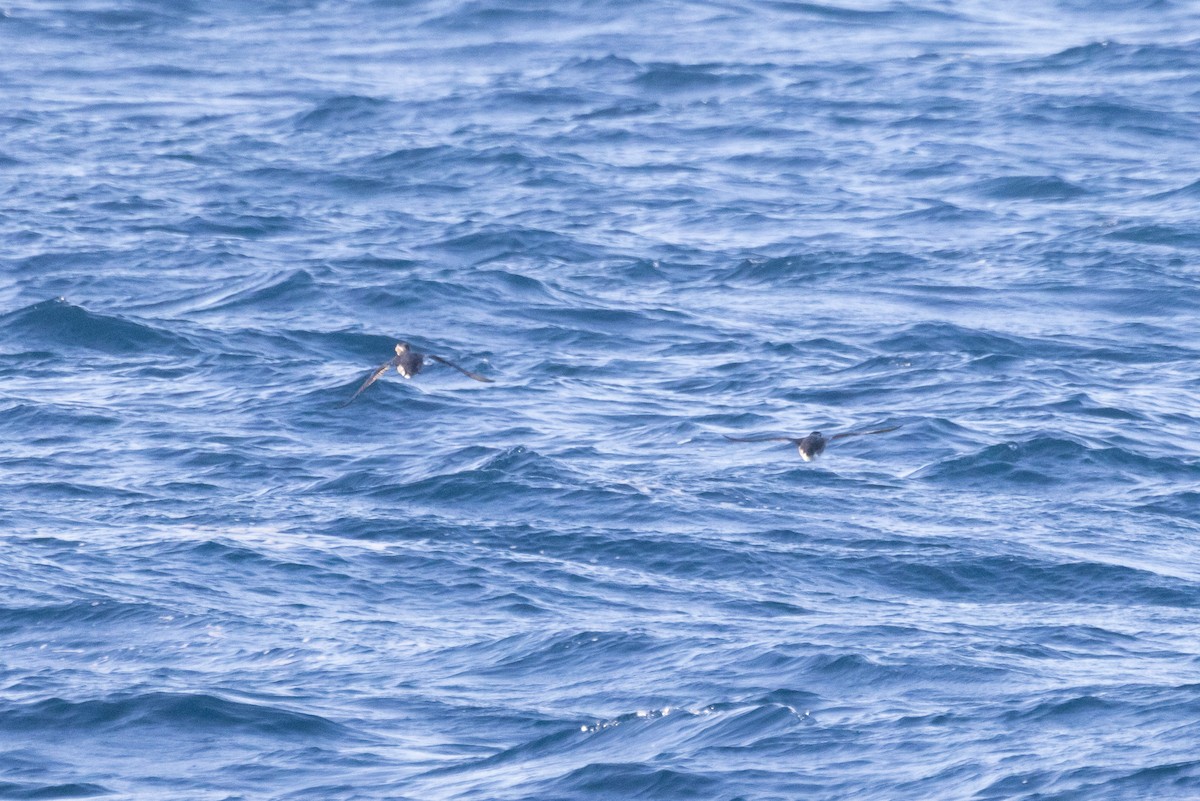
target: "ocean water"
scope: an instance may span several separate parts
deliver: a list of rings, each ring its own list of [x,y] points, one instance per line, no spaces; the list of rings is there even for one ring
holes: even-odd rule
[[[0,37],[0,799],[598,799],[1194,799],[1200,794],[1200,5],[1167,0],[1015,2],[924,0],[685,2],[479,0],[36,0],[4,6]],[[495,379],[481,384],[435,362],[410,382],[393,372],[342,406],[399,340]],[[725,438],[897,427],[896,432],[838,440],[810,464],[788,442],[732,443]]]

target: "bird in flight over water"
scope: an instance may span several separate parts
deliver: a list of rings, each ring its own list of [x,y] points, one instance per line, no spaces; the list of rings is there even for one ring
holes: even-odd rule
[[[864,431],[854,431],[841,433],[828,437],[824,436],[821,432],[815,431],[802,438],[769,436],[743,438],[724,435],[727,440],[738,442],[786,441],[796,445],[804,461],[812,461],[824,451],[828,443],[845,437],[886,433],[897,429],[901,426],[894,426],[886,428]]]
[[[363,382],[349,400],[340,405],[344,407],[354,401],[361,393],[393,367],[404,377],[410,379],[416,375],[426,364],[430,360],[446,365],[477,381],[491,383],[493,380],[479,374],[469,371],[446,359],[432,354],[423,354],[413,350],[407,342],[401,342],[395,345],[395,355],[392,359],[376,368]]]

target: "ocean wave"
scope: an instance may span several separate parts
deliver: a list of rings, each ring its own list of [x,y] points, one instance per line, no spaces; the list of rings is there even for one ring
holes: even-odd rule
[[[353,95],[333,97],[323,100],[311,109],[295,116],[293,123],[298,130],[307,131],[341,130],[351,127],[359,127],[375,119],[389,105],[386,99]]]
[[[520,3],[507,4],[477,0],[467,0],[451,10],[426,19],[420,22],[420,27],[464,33],[481,32],[493,33],[497,31],[515,28],[521,32],[537,26],[553,26],[568,21],[570,16],[558,10],[548,11],[544,8],[522,7]]]
[[[828,251],[816,251],[809,253],[761,259],[745,259],[721,275],[724,281],[759,283],[774,286],[815,283],[831,279],[851,280],[912,270],[919,272],[926,266],[918,256],[900,252],[874,251],[859,253]]]
[[[120,602],[109,600],[77,600],[70,603],[13,607],[0,607],[0,629],[8,633],[27,631],[31,628],[50,627],[68,628],[78,626],[84,627],[118,625],[131,625],[152,620],[163,613],[161,608],[145,604]]]
[[[86,782],[80,782],[61,784],[44,784],[32,782],[22,782],[0,781],[0,798],[16,801],[27,799],[33,800],[54,799],[88,798],[113,795],[115,791],[102,785]]]
[[[220,295],[209,294],[202,302],[193,302],[192,308],[197,313],[229,312],[242,307],[249,307],[258,311],[271,310],[291,310],[298,306],[317,302],[322,295],[321,287],[311,271],[304,269],[295,269],[272,274],[240,282],[242,286],[223,288]]]
[[[557,232],[530,228],[489,226],[485,229],[461,233],[431,244],[426,247],[448,254],[466,258],[469,263],[480,264],[505,258],[517,257],[529,252],[537,252],[544,258],[560,259],[567,262],[589,261],[597,255],[593,249],[573,238]]]
[[[914,3],[890,3],[887,8],[861,8],[849,7],[843,4],[810,2],[802,0],[769,0],[766,4],[771,8],[788,13],[826,20],[840,24],[876,25],[880,24],[906,22],[918,22],[922,20],[952,20],[963,19],[960,15],[942,8],[932,8],[927,5]]]
[[[1190,582],[1141,569],[1093,561],[1056,562],[1029,556],[998,556],[980,555],[932,559],[923,561],[887,556],[856,557],[841,566],[841,572],[850,571],[857,580],[879,585],[891,591],[947,600],[1018,603],[1025,602],[1086,603],[1126,602],[1149,606],[1188,608],[1200,601],[1200,593]]]
[[[1030,122],[1038,121],[1044,124],[1080,127],[1089,125],[1104,130],[1135,131],[1143,135],[1159,137],[1183,136],[1188,123],[1179,113],[1129,101],[1121,102],[1114,99],[1098,99],[1090,97],[1067,98],[1043,98],[1032,103],[1026,113],[1030,118]]]
[[[731,70],[726,66],[715,64],[694,64],[661,63],[648,65],[634,80],[641,89],[667,94],[729,92],[745,91],[762,83],[762,77],[754,73]]]
[[[119,416],[107,413],[100,409],[40,401],[21,403],[5,408],[0,416],[0,429],[7,430],[15,436],[32,430],[42,432],[41,441],[45,443],[77,427],[95,431],[120,427],[124,422]]]
[[[1072,200],[1088,194],[1086,189],[1056,176],[1011,176],[984,180],[969,187],[971,191],[984,197],[1000,200]]]
[[[23,347],[30,343],[54,349],[59,352],[97,351],[115,355],[196,352],[190,342],[180,335],[143,322],[116,315],[96,313],[68,302],[61,297],[29,306],[0,316],[0,340]]]
[[[349,732],[344,726],[316,715],[289,710],[285,707],[228,700],[212,694],[154,692],[118,694],[101,699],[75,701],[53,698],[26,703],[10,702],[1,705],[8,730],[49,736],[69,732],[76,736],[85,735],[103,737],[128,730],[170,732],[188,741],[199,734],[231,736],[242,734],[265,736],[278,739],[307,741],[317,738],[345,737]]]
[[[598,763],[581,767],[544,785],[546,791],[579,793],[580,797],[603,793],[619,793],[622,798],[687,798],[708,797],[720,790],[722,783],[699,772],[677,770],[639,763]]]
[[[1056,436],[1039,436],[1025,441],[1015,441],[988,446],[972,454],[949,458],[914,472],[908,477],[947,485],[976,487],[1003,486],[1033,490],[1098,480],[1110,487],[1117,481],[1137,483],[1148,480],[1195,480],[1200,474],[1200,464],[1166,456],[1150,457],[1119,447],[1093,447],[1077,441]]]
[[[1110,239],[1127,242],[1160,246],[1164,247],[1193,249],[1200,248],[1200,229],[1193,225],[1145,224],[1136,224],[1119,228],[1106,235]]]
[[[1070,47],[1048,56],[1032,60],[1024,60],[1014,67],[1020,71],[1076,70],[1097,72],[1106,71],[1111,73],[1169,71],[1184,69],[1190,64],[1200,66],[1200,60],[1195,52],[1189,48],[1165,43],[1135,43],[1107,40]],[[1120,6],[1127,9],[1131,5],[1121,2]]]
[[[1134,508],[1138,511],[1178,518],[1185,521],[1192,522],[1200,521],[1200,491],[1190,490],[1182,490],[1158,495]]]

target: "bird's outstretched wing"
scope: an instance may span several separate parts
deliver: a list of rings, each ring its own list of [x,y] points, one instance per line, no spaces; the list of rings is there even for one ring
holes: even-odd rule
[[[468,377],[480,382],[493,383],[493,379],[488,378],[482,375],[469,371],[446,359],[432,354],[427,354],[428,358],[448,366],[462,373]]]
[[[722,435],[728,440],[736,442],[754,442],[777,441],[784,441],[794,443],[800,442],[798,438],[772,436],[756,437],[743,438],[739,437],[734,437],[727,435]]]
[[[396,365],[399,357],[394,358],[376,368],[364,381],[350,398],[339,406],[342,407],[347,406],[355,400],[361,393],[382,376],[390,369]]]
[[[902,426],[895,426],[879,429],[864,431],[856,431],[840,433],[829,437],[830,441],[852,436],[863,435],[868,435],[885,433],[896,430]]]

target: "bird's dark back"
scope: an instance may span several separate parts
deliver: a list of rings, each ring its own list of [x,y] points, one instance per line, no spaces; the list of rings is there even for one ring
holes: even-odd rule
[[[407,377],[415,376],[424,365],[424,356],[410,349],[405,352],[397,355],[396,360],[397,366],[400,372]]]
[[[799,441],[798,446],[802,454],[811,459],[821,454],[825,449],[828,440],[819,432],[813,432],[808,435]]]

